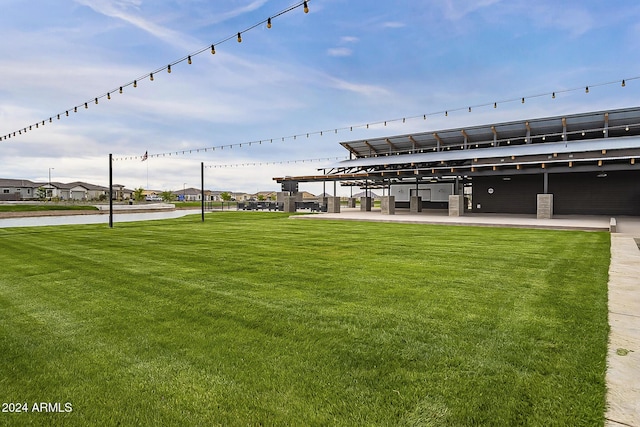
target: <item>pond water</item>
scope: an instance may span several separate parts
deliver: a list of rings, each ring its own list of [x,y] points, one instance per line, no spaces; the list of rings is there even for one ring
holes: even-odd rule
[[[21,227],[49,226],[64,225],[99,224],[109,224],[109,216],[106,212],[105,214],[78,215],[64,216],[48,216],[38,217],[8,218],[0,219],[0,228]],[[114,223],[168,219],[177,218],[192,214],[201,214],[201,209],[189,209],[187,210],[181,210],[145,213],[114,213],[113,218]]]

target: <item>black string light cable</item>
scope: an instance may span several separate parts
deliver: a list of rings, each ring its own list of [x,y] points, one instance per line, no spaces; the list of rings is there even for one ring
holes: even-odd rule
[[[250,162],[230,164],[222,164],[208,165],[204,168],[211,169],[234,168],[279,165],[289,164],[308,163],[331,161],[349,160],[347,156],[339,156],[337,157],[329,157],[309,159],[283,160],[268,162]]]
[[[302,7],[305,13],[309,13],[308,3],[312,0],[304,0],[296,3],[245,29],[223,39],[215,43],[200,49],[154,70],[118,87],[59,113],[53,115],[48,118],[2,136],[0,136],[0,141],[7,140],[21,135],[45,125],[47,122],[52,123],[54,118],[59,121],[62,117],[70,117],[70,112],[77,113],[79,108],[88,109],[90,104],[97,104],[104,98],[110,101],[112,94],[117,93],[122,94],[125,88],[132,86],[136,89],[139,82],[147,79],[154,82],[154,75],[165,70],[170,74],[173,67],[186,61],[188,64],[192,64],[192,58],[205,52],[209,51],[214,55],[216,46],[223,44],[231,40],[236,39],[239,43],[242,42],[242,34],[266,24],[267,28],[272,28],[272,20],[277,18],[298,8]]]
[[[590,88],[614,85],[620,84],[622,88],[626,86],[628,82],[640,79],[640,76],[619,80],[565,89],[549,92],[531,95],[525,97],[505,99],[499,101],[477,104],[466,107],[460,107],[449,109],[418,115],[372,122],[356,125],[339,127],[325,130],[307,132],[303,133],[238,143],[232,143],[208,147],[149,154],[142,156],[131,156],[115,158],[113,160],[145,160],[152,157],[167,157],[219,150],[248,147],[265,143],[284,142],[288,140],[295,140],[307,138],[314,136],[322,136],[326,134],[337,134],[338,132],[351,131],[355,129],[369,129],[373,127],[386,126],[393,123],[405,123],[408,121],[421,120],[425,120],[429,117],[439,116],[443,115],[447,117],[452,113],[465,111],[472,112],[480,108],[493,107],[495,110],[500,105],[517,102],[521,103],[525,103],[526,99],[532,99],[546,97],[550,97],[554,100],[560,94],[582,91],[589,95]],[[509,142],[506,140],[497,142]]]

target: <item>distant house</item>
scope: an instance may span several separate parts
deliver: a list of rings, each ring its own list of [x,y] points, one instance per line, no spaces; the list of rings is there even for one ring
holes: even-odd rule
[[[113,184],[112,189],[113,187],[113,199],[116,200],[126,200],[131,199],[133,198],[134,190],[128,189],[124,187],[126,186],[119,184]]]
[[[185,188],[185,189],[174,191],[172,192],[176,198],[180,201],[202,201],[202,190],[195,188]],[[204,200],[208,201],[212,200],[212,192],[209,190],[204,190]]]
[[[0,200],[9,201],[31,200],[38,197],[37,190],[41,185],[28,180],[14,179],[0,179]]]

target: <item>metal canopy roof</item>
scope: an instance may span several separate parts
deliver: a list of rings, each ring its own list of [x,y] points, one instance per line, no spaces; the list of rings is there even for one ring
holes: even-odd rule
[[[322,169],[323,175],[273,178],[278,182],[287,181],[313,182],[318,181],[342,181],[344,185],[352,185],[424,180],[429,179],[454,179],[485,175],[502,175],[620,170],[640,170],[640,107],[624,109],[595,112],[438,131],[345,142],[340,144],[350,151],[353,158]]]
[[[429,151],[435,152],[515,145],[577,140],[640,134],[640,107],[626,109],[596,112],[511,122],[489,125],[452,129],[363,140],[350,141],[340,143],[356,158],[365,158],[424,152]]]

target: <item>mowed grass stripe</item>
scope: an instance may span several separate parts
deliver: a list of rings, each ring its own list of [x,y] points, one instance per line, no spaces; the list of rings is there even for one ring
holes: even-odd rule
[[[278,213],[225,212],[208,215],[205,224],[194,216],[168,221],[120,224],[111,230],[102,225],[0,230],[0,349],[4,362],[0,367],[0,388],[4,401],[71,401],[75,410],[68,414],[2,414],[0,423],[28,423],[51,419],[68,424],[300,425],[601,425],[604,421],[607,326],[606,290],[610,240],[606,233],[455,227],[406,224],[293,221]]]

